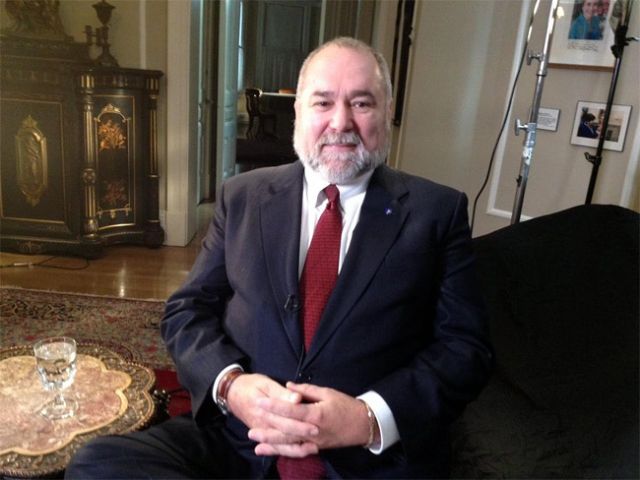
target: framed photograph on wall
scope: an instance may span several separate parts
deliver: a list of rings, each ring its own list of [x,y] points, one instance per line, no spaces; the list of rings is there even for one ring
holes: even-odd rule
[[[577,107],[572,131],[571,144],[593,147],[597,147],[606,108],[606,104],[593,102],[579,101]],[[626,134],[631,112],[631,105],[612,105],[612,107],[606,132],[604,132],[605,141],[603,147],[605,149],[615,151],[623,151]]]
[[[551,47],[549,62],[549,67],[587,69],[608,71],[612,70],[615,59],[610,47],[614,44],[614,32],[610,23],[610,18],[615,0],[560,0],[559,5],[564,15],[556,20]]]

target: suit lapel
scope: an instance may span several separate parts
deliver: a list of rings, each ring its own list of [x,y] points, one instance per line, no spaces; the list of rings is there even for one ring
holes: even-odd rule
[[[303,169],[300,163],[296,162],[267,186],[266,193],[259,206],[260,212],[260,223],[263,253],[267,267],[270,285],[277,304],[280,308],[282,323],[293,349],[297,355],[302,355],[302,334],[298,320],[298,268],[302,187]]]
[[[408,213],[401,203],[400,198],[408,193],[406,187],[401,181],[395,181],[396,177],[391,170],[383,166],[376,171],[371,179],[361,211],[359,220],[335,288],[327,304],[306,359],[305,363],[312,361],[314,356],[318,353],[343,321],[366,289],[400,231]]]

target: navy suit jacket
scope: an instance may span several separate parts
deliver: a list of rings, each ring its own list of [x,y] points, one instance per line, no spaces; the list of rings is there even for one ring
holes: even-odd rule
[[[354,396],[373,389],[386,400],[395,418],[402,441],[377,456],[360,447],[321,451],[322,455],[341,476],[390,478],[444,476],[448,467],[448,426],[470,400],[475,398],[488,379],[492,364],[492,351],[488,340],[485,312],[476,282],[465,194],[382,165],[373,173],[344,264],[309,351],[305,353],[298,311],[298,268],[303,168],[299,162],[278,167],[258,169],[229,179],[221,189],[215,214],[197,259],[184,285],[168,301],[161,332],[176,363],[181,383],[191,392],[195,421],[204,426],[219,413],[211,397],[212,382],[223,368],[237,361],[249,372],[263,373],[280,382],[291,380],[330,387]],[[275,459],[256,457],[245,426],[231,415],[224,423],[225,434],[251,464],[256,477],[265,474]]]

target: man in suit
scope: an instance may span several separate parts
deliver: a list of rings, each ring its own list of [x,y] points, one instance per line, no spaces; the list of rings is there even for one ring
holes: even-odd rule
[[[493,363],[484,310],[475,279],[465,194],[384,166],[390,143],[391,85],[386,61],[363,42],[341,37],[322,46],[309,56],[301,70],[297,92],[294,145],[301,162],[253,171],[229,179],[220,190],[216,211],[199,256],[185,284],[168,301],[161,330],[182,382],[192,396],[193,417],[177,417],[143,432],[96,441],[76,456],[67,477],[146,477],[151,478],[204,477],[358,478],[441,477],[448,475],[448,426],[486,383]],[[326,231],[325,208],[333,223]],[[319,230],[327,241],[318,247]],[[326,263],[336,271],[326,275]]]

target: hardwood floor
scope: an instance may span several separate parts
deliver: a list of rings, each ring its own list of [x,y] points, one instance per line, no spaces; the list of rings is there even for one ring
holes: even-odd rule
[[[23,255],[0,251],[0,285],[54,291],[113,296],[125,298],[152,299],[165,299],[181,285],[188,273],[200,249],[200,244],[213,211],[213,203],[205,203],[198,207],[198,232],[187,247],[174,247],[164,246],[158,249],[150,249],[143,246],[123,245],[116,245],[106,248],[103,257],[89,261],[74,257],[55,257],[41,265],[37,264],[51,257],[46,255]],[[6,266],[14,264],[20,266]]]

